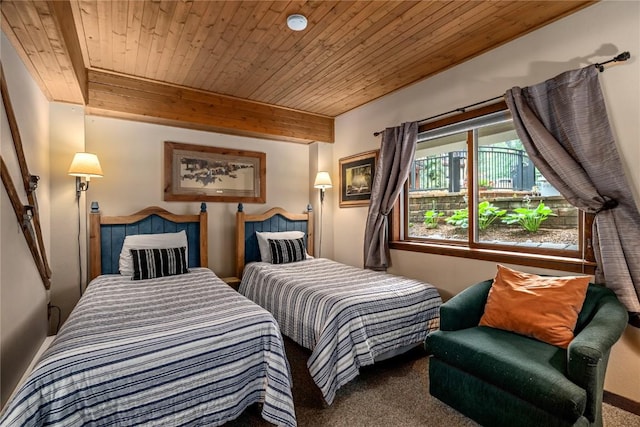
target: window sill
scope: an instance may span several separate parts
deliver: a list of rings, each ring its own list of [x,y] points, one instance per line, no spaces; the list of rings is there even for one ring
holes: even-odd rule
[[[576,258],[525,253],[488,249],[484,249],[447,245],[433,244],[421,242],[399,241],[390,242],[390,249],[434,254],[505,263],[549,269],[561,271],[591,275],[595,273],[596,263],[585,260]]]

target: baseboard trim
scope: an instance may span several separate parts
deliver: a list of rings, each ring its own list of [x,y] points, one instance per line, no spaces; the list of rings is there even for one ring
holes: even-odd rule
[[[636,402],[632,400],[605,390],[603,393],[603,402],[607,403],[613,406],[617,407],[626,411],[640,416],[640,402]]]

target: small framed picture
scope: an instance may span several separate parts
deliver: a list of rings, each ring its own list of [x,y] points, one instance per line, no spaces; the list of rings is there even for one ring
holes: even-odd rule
[[[375,150],[368,152],[339,159],[340,175],[340,195],[339,206],[343,207],[368,206],[370,200],[373,180],[375,173],[379,150]]]
[[[164,146],[164,201],[192,201],[266,203],[266,153],[180,143],[165,141]]]

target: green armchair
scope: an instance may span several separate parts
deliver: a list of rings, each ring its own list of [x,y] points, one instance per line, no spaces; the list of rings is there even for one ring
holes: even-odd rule
[[[566,350],[540,341],[510,332],[479,325],[493,280],[486,280],[465,290],[441,306],[440,317],[440,330],[429,334],[424,345],[431,356],[429,363],[430,394],[484,426],[602,426],[602,401],[604,378],[611,346],[619,339],[627,324],[628,314],[613,292],[601,286],[590,284],[578,319],[574,338]]]

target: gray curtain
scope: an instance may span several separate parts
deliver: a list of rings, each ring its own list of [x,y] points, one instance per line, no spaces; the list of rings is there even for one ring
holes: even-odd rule
[[[640,319],[640,214],[625,176],[610,126],[596,68],[591,66],[582,69],[570,71],[542,83],[524,88],[515,87],[507,91],[505,96],[507,104],[512,114],[517,132],[534,164],[554,187],[574,206],[596,215],[593,227],[593,244],[597,263],[596,280],[613,290],[632,315],[633,323]]]
[[[397,199],[408,176],[415,151],[418,128],[417,122],[411,122],[392,128],[384,129],[381,146],[372,186],[372,190],[364,238],[364,266],[369,269],[376,270],[386,270],[389,264],[388,229],[387,218]]]

